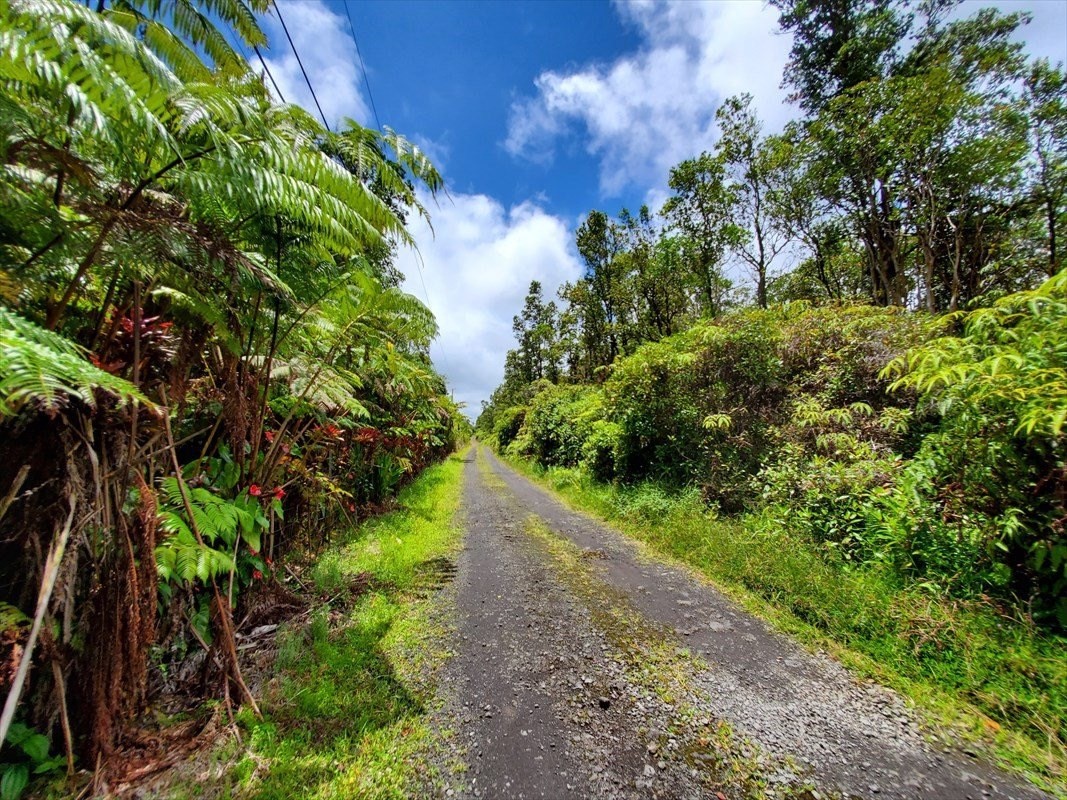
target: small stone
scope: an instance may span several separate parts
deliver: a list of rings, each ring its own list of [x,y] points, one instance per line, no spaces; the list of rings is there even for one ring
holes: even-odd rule
[[[656,773],[656,769],[651,765],[647,764],[644,766],[643,775],[646,777],[653,777]]]

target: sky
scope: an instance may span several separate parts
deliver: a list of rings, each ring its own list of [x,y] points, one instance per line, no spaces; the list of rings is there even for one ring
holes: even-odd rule
[[[446,178],[447,194],[425,199],[433,225],[412,221],[417,250],[401,249],[396,263],[406,276],[405,289],[429,305],[437,317],[441,333],[430,349],[435,365],[473,418],[502,377],[505,352],[514,346],[511,325],[532,280],[539,280],[550,300],[563,282],[580,278],[582,269],[574,244],[574,230],[593,207],[610,213],[647,204],[655,211],[663,201],[669,167],[714,145],[714,112],[724,98],[749,91],[768,132],[777,130],[799,113],[779,87],[791,40],[778,31],[776,10],[759,0],[597,2],[593,0],[347,0],[279,0],[281,12],[329,124],[350,118],[365,126],[388,126],[421,146]],[[1029,12],[1034,20],[1019,33],[1031,55],[1067,62],[1067,0],[965,0],[959,13],[967,15],[984,6]],[[276,15],[263,22],[272,46],[263,53],[284,98],[314,110],[314,102]]]

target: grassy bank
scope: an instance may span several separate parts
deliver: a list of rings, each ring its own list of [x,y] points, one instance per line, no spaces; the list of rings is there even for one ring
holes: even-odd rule
[[[543,469],[529,462],[513,460],[509,463],[554,490],[572,506],[596,515],[649,546],[654,553],[675,558],[699,570],[743,605],[814,648],[826,649],[857,673],[891,686],[911,698],[930,720],[936,736],[950,730],[1003,764],[1024,772],[1058,796],[1067,797],[1064,733],[1067,728],[1067,640],[1040,632],[1025,621],[1007,618],[991,604],[945,600],[930,586],[903,587],[889,575],[837,562],[795,534],[755,517],[729,522],[708,515],[698,494],[672,494],[650,484],[626,487],[597,483],[579,469]]]
[[[209,795],[265,798],[402,798],[418,795],[435,777],[427,756],[433,751],[437,734],[430,727],[435,672],[448,654],[448,632],[439,601],[430,590],[447,580],[452,557],[459,546],[460,530],[453,521],[461,493],[462,460],[454,455],[445,462],[429,468],[399,495],[400,510],[371,520],[345,534],[318,559],[312,571],[315,587],[323,596],[352,599],[328,601],[312,611],[307,624],[294,624],[280,635],[274,678],[267,685],[262,702],[265,720],[242,716],[242,744],[230,743],[231,756],[220,755],[227,765]],[[176,790],[171,796],[205,796],[206,787],[202,783]]]

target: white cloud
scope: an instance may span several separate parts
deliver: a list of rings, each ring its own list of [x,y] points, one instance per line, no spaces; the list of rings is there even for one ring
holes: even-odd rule
[[[370,115],[361,91],[361,76],[357,52],[345,17],[330,10],[322,0],[279,0],[287,26],[329,124],[335,128],[343,117],[349,117],[364,125],[369,124]],[[319,112],[277,15],[272,12],[265,17],[264,24],[271,46],[269,53],[263,53],[270,71],[286,101],[298,103],[317,117]]]
[[[572,243],[573,235],[564,220],[550,214],[530,201],[508,208],[483,194],[454,194],[442,199],[439,209],[429,200],[435,238],[423,220],[411,224],[423,261],[424,292],[417,255],[409,250],[400,251],[397,266],[406,274],[405,290],[429,303],[440,325],[440,336],[431,349],[435,365],[445,375],[457,401],[468,403],[467,413],[476,418],[481,403],[501,381],[505,352],[514,346],[510,320],[520,309],[531,280],[541,281],[546,299],[553,299],[560,283],[580,277],[581,267]]]
[[[795,112],[786,104],[779,83],[790,45],[788,37],[777,34],[777,12],[765,4],[748,0],[726,0],[714,3],[657,3],[645,1],[617,4],[618,13],[641,32],[645,41],[638,50],[605,65],[592,65],[572,71],[545,71],[535,80],[536,95],[513,103],[505,147],[511,154],[547,164],[559,139],[568,133],[584,130],[586,151],[600,159],[600,190],[606,196],[617,196],[632,186],[643,190],[664,184],[670,166],[711,146],[715,139],[714,111],[725,97],[743,92],[753,93],[758,110],[770,131],[780,128]]]
[[[724,98],[744,92],[750,93],[768,132],[777,131],[799,111],[785,100],[786,93],[780,86],[792,39],[778,30],[778,12],[768,4],[754,0],[661,3],[654,0],[616,1],[616,10],[624,22],[634,25],[644,39],[638,49],[606,64],[594,64],[571,70],[545,70],[535,80],[535,95],[516,100],[511,107],[505,149],[514,156],[545,164],[550,163],[560,140],[577,135],[588,153],[599,159],[601,195],[614,198],[631,189],[658,194],[665,185],[669,168],[713,145],[716,138],[714,112]],[[991,4],[1006,12],[1027,11],[1034,21],[1017,32],[1031,54],[1061,61],[1067,58],[1067,3],[1038,0],[966,0],[956,14],[962,17]]]

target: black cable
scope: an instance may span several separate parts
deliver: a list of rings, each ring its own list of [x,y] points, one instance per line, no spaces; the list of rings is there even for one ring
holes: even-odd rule
[[[312,85],[289,31],[280,10],[280,8],[276,0],[271,0],[273,4],[286,36],[293,51],[304,78],[318,110],[328,131],[331,130],[330,126],[315,93]]]
[[[370,85],[368,76],[362,56],[353,22],[348,4],[348,0],[342,0],[345,9],[356,50],[373,113],[378,129],[382,131],[382,126],[379,119]]]
[[[285,104],[286,102],[285,98],[279,87],[257,45],[253,45],[253,48],[260,61],[276,92],[281,103]]]
[[[286,102],[283,94],[268,67],[257,45],[251,45],[272,85],[273,85],[279,100],[283,104]],[[246,63],[251,67],[251,62],[249,54],[242,42],[242,36],[231,28],[230,33],[232,42],[240,52]]]

